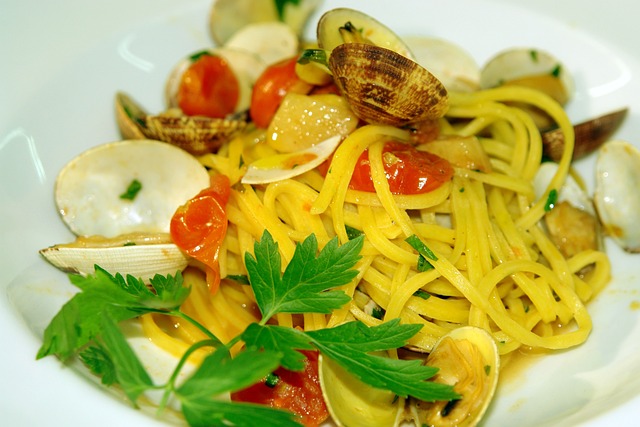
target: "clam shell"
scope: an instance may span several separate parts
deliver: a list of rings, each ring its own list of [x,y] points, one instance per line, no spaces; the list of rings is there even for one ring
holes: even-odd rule
[[[640,252],[640,228],[637,221],[640,210],[640,194],[638,190],[640,186],[640,150],[628,142],[617,140],[606,142],[600,149],[596,161],[596,183],[594,195],[594,202],[602,224],[608,235],[625,250],[634,253]]]
[[[177,208],[209,185],[209,174],[197,159],[173,145],[151,140],[127,140],[100,145],[85,151],[68,163],[56,178],[54,197],[59,213],[71,231],[80,236],[98,235],[110,237],[133,232],[169,232],[170,221]],[[132,200],[121,197],[135,179],[141,184],[141,188]]]
[[[365,122],[400,126],[416,122],[442,117],[448,109],[448,94],[442,83],[424,68],[415,62],[389,49],[373,45],[358,43],[345,43],[334,48],[328,62],[334,77],[335,82],[357,116]]]
[[[497,387],[500,365],[499,353],[494,338],[485,330],[471,326],[465,326],[453,330],[440,339],[426,360],[424,364],[440,368],[435,381],[453,385],[455,390],[463,396],[444,412],[447,402],[436,402],[432,403],[418,401],[412,398],[410,404],[412,413],[417,425],[454,425],[460,427],[473,427],[479,423],[492,400]]]
[[[116,122],[124,139],[149,139],[166,142],[176,146],[196,156],[217,151],[220,146],[231,139],[247,126],[247,121],[241,118],[218,119],[198,116],[185,116],[178,110],[167,110],[164,114],[150,115],[125,92],[117,92],[115,99]]]
[[[480,83],[481,88],[490,88],[499,86],[505,83],[537,76],[555,76],[560,81],[564,94],[556,97],[552,93],[548,93],[562,103],[571,98],[576,89],[573,78],[565,66],[552,54],[541,49],[516,47],[500,52],[488,61],[481,70]]]
[[[145,134],[147,138],[163,141],[176,146],[196,156],[217,151],[221,145],[230,140],[247,126],[247,122],[243,120],[231,119],[215,119],[198,116],[186,116],[155,115],[145,117]]]
[[[480,89],[480,68],[476,61],[468,52],[458,45],[448,40],[430,37],[412,36],[404,39],[415,56],[415,60],[440,80],[448,91],[457,92],[472,92]]]
[[[605,142],[610,138],[623,122],[628,112],[628,108],[624,108],[595,118],[578,124],[574,126],[575,140],[573,155],[573,160],[579,159],[595,151]],[[564,148],[564,133],[559,129],[542,132],[543,150],[544,154],[552,160],[557,162],[561,159]]]
[[[390,391],[375,388],[360,381],[335,362],[320,355],[319,360],[319,378],[327,408],[333,420],[338,427],[346,426],[351,427],[392,427],[400,425],[403,419],[404,405],[404,399],[400,398]]]
[[[346,42],[350,42],[349,40],[345,40],[340,29],[347,24],[351,24],[357,32],[356,37],[363,38],[362,42],[368,43],[392,50],[397,53],[413,60],[413,55],[409,47],[402,38],[398,37],[392,30],[374,18],[360,11],[348,8],[336,8],[324,13],[318,22],[317,29],[317,35],[318,43],[321,48],[330,52],[336,47]]]
[[[175,245],[171,243],[159,244],[110,247],[71,247],[67,245],[57,245],[39,251],[52,265],[67,273],[86,275],[93,274],[96,264],[112,274],[120,273],[124,276],[129,275],[147,281],[157,274],[164,275],[175,275],[177,271],[182,271],[188,264],[189,258]]]

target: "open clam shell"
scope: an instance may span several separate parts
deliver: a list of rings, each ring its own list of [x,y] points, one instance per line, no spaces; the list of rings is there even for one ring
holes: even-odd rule
[[[480,68],[475,59],[465,50],[460,46],[448,40],[431,37],[412,36],[404,39],[414,55],[417,62],[432,73],[445,87],[448,91],[457,92],[472,92],[480,89]]]
[[[353,42],[368,43],[392,50],[397,53],[413,60],[413,55],[408,45],[389,28],[374,18],[360,11],[348,8],[335,8],[322,15],[317,26],[317,37],[319,46],[326,51],[330,52],[340,44]]]
[[[150,115],[126,93],[118,92],[115,98],[116,121],[124,139],[149,139],[161,141],[174,145],[194,155],[200,155],[217,151],[220,146],[231,139],[247,126],[247,121],[240,118],[219,119],[199,116],[185,116],[177,110],[170,110],[162,114]]]
[[[442,117],[448,109],[448,96],[447,91],[440,81],[424,68],[412,60],[389,49],[374,45],[362,43],[344,43],[334,48],[329,59],[329,66],[334,76],[334,80],[356,115],[365,122],[398,126]]]
[[[171,218],[178,207],[209,185],[209,176],[206,170],[194,157],[172,145],[153,140],[126,140],[101,145],[87,150],[68,163],[58,175],[55,185],[55,201],[60,215],[71,231],[80,236],[98,235],[112,237],[132,232],[168,232]],[[139,183],[140,189],[131,199],[122,197],[135,180]]]
[[[392,427],[399,426],[403,420],[404,406],[404,398],[399,398],[392,392],[376,388],[363,383],[347,372],[340,365],[328,358],[324,358],[321,354],[319,358],[319,378],[327,408],[337,426],[342,427]]]
[[[468,326],[455,329],[440,339],[424,363],[439,368],[435,381],[453,385],[455,391],[462,396],[459,400],[448,402],[423,402],[411,398],[410,406],[413,418],[417,425],[471,427],[479,423],[493,398],[497,385],[500,366],[500,358],[494,338],[486,331],[480,328]]]
[[[189,257],[174,244],[170,242],[168,236],[164,239],[149,235],[140,235],[136,236],[128,236],[116,239],[104,239],[100,237],[82,238],[73,243],[56,245],[40,250],[41,255],[54,266],[67,273],[86,275],[93,274],[96,265],[113,274],[132,275],[137,278],[147,281],[155,275],[175,275],[177,271],[182,271],[189,264]]]
[[[637,223],[638,213],[640,209],[640,194],[638,190],[640,186],[640,150],[628,142],[617,140],[606,142],[600,149],[596,161],[596,183],[594,195],[594,202],[603,227],[609,236],[626,251],[635,253],[640,252],[640,228]]]

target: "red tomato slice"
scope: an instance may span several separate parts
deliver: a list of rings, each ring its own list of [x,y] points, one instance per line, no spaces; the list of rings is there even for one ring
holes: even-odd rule
[[[212,178],[211,186],[204,190],[177,209],[170,223],[170,231],[173,242],[190,256],[202,262],[207,268],[207,282],[212,293],[216,292],[219,286],[220,278],[218,259],[218,254],[227,230],[227,217],[225,208],[230,192],[229,178],[224,175],[217,175]]]
[[[297,57],[293,57],[276,63],[267,67],[257,80],[253,89],[250,110],[250,114],[251,118],[257,127],[263,128],[267,128],[280,104],[285,95],[290,92],[302,94],[306,94],[310,92],[313,86],[305,82],[298,77],[295,71],[295,66],[297,61]]]
[[[234,401],[250,402],[287,410],[301,417],[300,422],[307,427],[314,427],[319,425],[329,417],[320,386],[318,374],[318,353],[314,351],[301,351],[307,357],[304,370],[300,371],[290,371],[279,367],[274,373],[279,379],[275,386],[267,386],[264,380],[243,390],[232,393],[230,398]]]
[[[240,87],[237,77],[225,59],[221,57],[208,54],[202,54],[194,60],[187,70],[183,73],[177,95],[178,105],[186,115],[200,115],[215,118],[223,118],[228,115],[234,113],[239,100]]]
[[[419,151],[409,144],[396,141],[388,141],[383,148],[383,163],[390,190],[394,194],[408,195],[425,193],[436,189],[446,182],[450,180],[453,174],[453,169],[448,161],[436,155],[430,153]],[[368,150],[365,150],[358,159],[350,182],[349,187],[357,191],[375,192],[370,167]],[[326,164],[319,169],[325,175],[330,165]]]

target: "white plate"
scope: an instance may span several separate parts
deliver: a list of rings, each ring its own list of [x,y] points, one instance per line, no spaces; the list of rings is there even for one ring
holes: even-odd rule
[[[205,23],[210,2],[201,0],[112,0],[108,2],[5,0],[0,18],[0,176],[0,284],[3,290],[0,299],[0,367],[1,371],[0,424],[15,426],[54,425],[76,426],[163,425],[130,408],[52,358],[37,362],[33,361],[41,340],[38,336],[67,294],[59,290],[67,278],[48,266],[37,254],[38,249],[72,238],[56,214],[52,199],[53,180],[62,166],[83,149],[117,139],[112,103],[115,90],[126,90],[150,110],[161,109],[163,80],[179,57],[209,44]],[[481,63],[496,51],[515,45],[534,46],[554,52],[575,73],[578,92],[568,111],[575,121],[625,105],[631,107],[631,114],[618,136],[640,143],[640,63],[637,54],[640,42],[634,30],[640,6],[630,0],[586,4],[579,0],[526,0],[514,5],[505,0],[451,0],[444,2],[371,0],[367,1],[326,1],[326,7],[349,5],[365,10],[402,34],[429,34],[448,38],[466,47]],[[580,348],[550,357],[523,372],[519,379],[504,383],[484,425],[553,426],[635,426],[640,413],[640,327],[638,311],[631,308],[640,301],[637,267],[640,255],[630,257],[608,243],[616,277],[590,308],[595,328],[588,342]],[[580,171],[588,175],[593,165],[593,158],[579,162]]]

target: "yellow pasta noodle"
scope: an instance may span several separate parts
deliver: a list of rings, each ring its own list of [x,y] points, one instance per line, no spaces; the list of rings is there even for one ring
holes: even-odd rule
[[[450,109],[440,125],[441,135],[476,136],[489,157],[493,171],[484,172],[456,167],[451,181],[424,195],[395,195],[389,189],[381,158],[385,140],[409,141],[409,131],[388,126],[364,125],[348,136],[338,148],[325,178],[316,169],[280,182],[252,186],[239,183],[247,164],[261,155],[260,130],[236,138],[217,153],[203,156],[200,160],[215,173],[227,174],[233,183],[228,207],[229,231],[220,254],[222,281],[219,293],[209,294],[202,275],[189,272],[188,279],[194,288],[187,305],[188,313],[200,320],[223,340],[234,336],[258,316],[250,288],[224,277],[245,274],[244,257],[266,228],[278,244],[285,265],[292,257],[296,244],[313,232],[321,247],[335,236],[344,243],[351,227],[366,235],[356,278],[343,289],[354,301],[331,314],[278,315],[278,323],[313,330],[356,319],[371,325],[395,318],[424,326],[408,345],[412,348],[428,352],[440,336],[461,325],[476,325],[491,331],[499,343],[500,352],[505,355],[520,348],[561,349],[578,345],[586,339],[593,325],[585,305],[609,281],[609,261],[604,253],[591,249],[566,259],[548,238],[541,224],[550,190],[559,189],[569,173],[573,143],[573,129],[561,107],[547,96],[525,88],[504,87],[470,94],[450,94]],[[553,118],[565,135],[565,149],[557,172],[542,198],[535,200],[532,181],[542,160],[542,138],[531,118],[522,110],[513,106],[515,102],[532,104]],[[375,193],[352,190],[348,185],[359,155],[368,148]],[[174,342],[189,341],[195,331],[160,328],[151,317],[144,320],[146,332],[163,347],[177,346]],[[429,270],[418,271],[418,253],[404,240],[416,234],[436,255]]]

